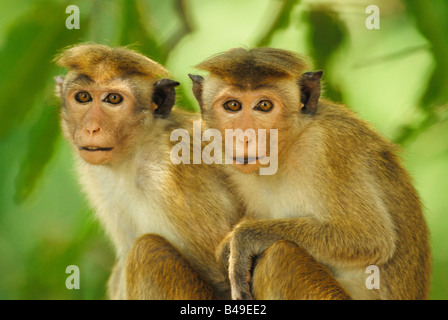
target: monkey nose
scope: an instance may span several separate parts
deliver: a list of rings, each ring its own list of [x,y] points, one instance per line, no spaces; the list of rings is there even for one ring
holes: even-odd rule
[[[244,144],[248,144],[252,143],[252,142],[254,139],[255,138],[251,136],[253,135],[247,135],[243,134],[238,137],[238,142]]]
[[[246,137],[242,136],[244,137],[239,137],[238,139],[238,143],[243,144],[247,144],[249,142],[250,138]]]
[[[94,135],[92,134],[98,133],[100,131],[100,127],[98,126],[89,126],[91,127],[86,127],[85,129],[87,133],[88,133],[92,136]]]

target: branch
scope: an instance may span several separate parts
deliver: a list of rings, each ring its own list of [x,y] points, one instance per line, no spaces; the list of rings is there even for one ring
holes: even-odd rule
[[[191,21],[190,17],[188,16],[186,7],[185,0],[176,0],[175,6],[177,9],[178,14],[179,12],[179,17],[181,21],[181,27],[165,42],[164,46],[169,53],[173,48],[175,48],[180,41],[184,37],[188,34],[194,31]]]

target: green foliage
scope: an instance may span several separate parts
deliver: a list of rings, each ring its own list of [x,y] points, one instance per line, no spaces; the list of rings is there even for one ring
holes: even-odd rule
[[[448,70],[448,61],[446,57],[448,56],[448,44],[446,32],[448,29],[448,3],[443,0],[436,0],[428,2],[424,2],[416,0],[408,0],[407,3],[409,9],[409,13],[415,17],[418,28],[426,38],[430,41],[436,65],[430,80],[427,85],[425,93],[422,98],[421,105],[424,108],[429,108],[435,105],[441,105],[448,103],[448,92],[446,89],[448,86],[448,75],[445,70]]]
[[[20,166],[19,172],[16,178],[15,191],[14,200],[19,203],[23,202],[30,194],[35,187],[45,167],[50,160],[55,150],[57,138],[59,137],[59,131],[57,107],[46,104],[39,118],[31,129],[28,140],[28,145],[26,154]]]
[[[426,130],[433,125],[439,122],[446,121],[447,117],[445,112],[448,101],[448,75],[446,71],[448,70],[448,42],[446,39],[446,30],[448,30],[448,17],[445,12],[448,12],[448,2],[441,0],[432,1],[428,3],[416,0],[407,0],[409,14],[413,16],[421,33],[427,38],[431,45],[431,49],[435,62],[435,66],[429,80],[426,85],[425,92],[422,96],[419,105],[424,114],[424,118],[418,123],[412,125],[404,126],[395,139],[396,143],[404,144],[414,139],[422,131]]]
[[[139,44],[139,48],[142,53],[147,55],[163,64],[165,62],[167,54],[162,46],[158,46],[157,41],[152,34],[146,31],[146,26],[143,21],[150,18],[150,16],[138,10],[137,5],[137,1],[133,0],[129,1],[123,0],[121,3],[121,7],[123,11],[123,21],[119,41],[122,44],[131,44],[135,43]]]
[[[444,0],[424,1],[417,0],[395,1],[381,4],[381,30],[364,30],[366,1],[356,0],[345,5],[330,1],[307,2],[296,0],[229,0],[224,3],[245,19],[236,40],[232,35],[215,41],[216,37],[207,27],[219,22],[222,29],[230,34],[235,21],[233,16],[221,16],[222,2],[175,0],[80,0],[70,2],[80,8],[80,30],[65,28],[67,2],[61,0],[19,1],[13,5],[0,4],[0,166],[0,299],[101,299],[105,297],[105,283],[113,263],[113,253],[100,228],[94,223],[92,215],[77,185],[70,150],[61,137],[58,121],[58,103],[54,95],[53,77],[64,72],[53,64],[52,59],[64,47],[86,41],[93,41],[116,46],[130,46],[167,66],[175,79],[184,79],[187,73],[196,71],[191,67],[214,52],[236,46],[275,46],[300,51],[311,56],[316,68],[325,70],[325,96],[334,100],[345,102],[403,146],[405,159],[427,208],[428,222],[433,233],[434,267],[432,298],[441,299],[448,297],[448,278],[445,273],[448,257],[446,246],[447,207],[443,190],[448,188],[447,108],[448,98],[448,43],[446,39],[448,3]],[[408,87],[403,85],[385,99],[387,106],[365,107],[385,93],[376,90],[384,84],[393,86],[392,76],[402,80],[416,78]],[[65,266],[76,264],[81,268],[81,290],[65,289]],[[199,110],[191,96],[191,84],[183,82],[177,89],[179,107],[191,110]],[[411,61],[399,75],[388,72],[392,68],[399,68],[403,61]],[[403,104],[403,99],[411,92],[421,92],[416,100]],[[382,127],[383,120],[391,119],[393,113],[395,121],[390,129]],[[413,66],[420,54],[428,67]],[[398,39],[391,45],[384,44],[389,38]],[[363,65],[363,75],[359,73],[358,65]],[[254,12],[266,12],[260,16]]]
[[[311,54],[315,61],[315,66],[317,69],[328,70],[330,66],[333,55],[342,46],[344,41],[348,34],[347,30],[343,21],[339,18],[338,14],[326,6],[317,6],[312,8],[309,12],[304,15],[306,21],[309,26],[308,39],[311,49]],[[327,81],[325,88],[325,93],[328,98],[337,102],[342,102],[342,98],[339,86]]]
[[[7,102],[11,104],[0,109],[0,118],[9,120],[0,126],[0,138],[4,138],[13,127],[19,123],[32,108],[38,95],[42,94],[54,67],[51,63],[51,59],[57,51],[63,47],[76,41],[80,33],[76,31],[68,33],[66,29],[60,27],[65,22],[64,15],[54,15],[53,12],[63,12],[64,7],[53,2],[38,2],[23,16],[18,19],[10,30],[0,52],[0,61],[7,62],[2,64],[2,71],[0,75],[0,97],[4,98],[3,103]],[[26,94],[18,94],[23,88],[27,88]]]
[[[283,29],[287,29],[290,25],[291,19],[291,14],[294,8],[300,1],[296,0],[286,0],[281,2],[282,5],[276,18],[277,19],[273,19],[273,22],[270,28],[266,33],[266,34],[262,36],[259,41],[257,41],[255,46],[258,47],[268,46],[272,40],[276,32]]]

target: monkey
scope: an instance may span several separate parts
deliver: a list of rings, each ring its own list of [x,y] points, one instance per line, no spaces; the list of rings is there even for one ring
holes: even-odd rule
[[[263,47],[250,49],[235,48],[208,58],[195,67],[208,73],[204,76],[190,75],[193,85],[193,93],[199,103],[204,124],[221,132],[241,130],[244,134],[234,134],[229,141],[230,146],[221,152],[232,161],[223,165],[245,209],[245,216],[222,241],[216,252],[217,259],[228,268],[232,299],[428,299],[431,271],[431,254],[428,241],[429,233],[422,210],[421,201],[410,176],[401,163],[398,147],[383,137],[369,124],[346,107],[321,98],[321,79],[324,71],[312,71],[310,58],[287,50]],[[375,264],[379,273],[379,289],[369,288],[367,268]],[[267,175],[261,171],[271,164],[262,161],[269,157],[278,162]],[[260,138],[248,133],[249,129],[267,132]]]
[[[192,131],[192,121],[200,120],[200,115],[173,108],[175,101],[175,88],[179,83],[168,78],[169,74],[162,65],[134,51],[123,47],[113,48],[98,44],[80,44],[64,50],[54,59],[58,65],[68,69],[67,75],[56,77],[56,90],[62,101],[60,112],[62,133],[72,147],[80,183],[101,224],[112,241],[116,252],[116,262],[108,283],[107,296],[111,299],[227,299],[230,291],[227,273],[220,268],[215,258],[215,248],[241,217],[241,211],[233,197],[228,181],[223,171],[216,166],[200,164],[190,165],[175,165],[170,159],[170,150],[177,141],[171,141],[171,133],[176,129]]]

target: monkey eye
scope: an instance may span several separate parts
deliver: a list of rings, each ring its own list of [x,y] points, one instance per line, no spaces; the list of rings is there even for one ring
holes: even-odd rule
[[[242,107],[240,102],[236,100],[229,100],[223,104],[224,109],[235,112],[236,111],[238,111],[242,109]]]
[[[113,104],[118,104],[122,102],[123,98],[120,94],[114,93],[109,93],[104,100],[106,102]]]
[[[273,107],[273,103],[271,101],[267,100],[262,100],[257,103],[257,105],[253,108],[256,110],[257,110],[261,111],[266,112],[270,111]]]
[[[92,101],[91,95],[87,92],[80,92],[75,95],[75,100],[81,103],[86,103]]]

